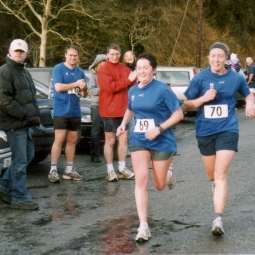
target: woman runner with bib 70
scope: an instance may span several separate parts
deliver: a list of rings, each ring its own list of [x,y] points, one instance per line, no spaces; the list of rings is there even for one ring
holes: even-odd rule
[[[246,115],[253,119],[255,112],[254,98],[250,91],[248,86],[243,76],[224,66],[228,53],[226,44],[216,42],[210,46],[208,59],[210,66],[194,77],[190,83],[188,88],[184,94],[187,98],[184,102],[185,109],[192,109],[197,108],[196,127],[196,136],[199,148],[208,178],[213,182],[212,191],[213,189],[213,197],[215,216],[212,225],[212,233],[216,235],[220,235],[224,234],[222,219],[222,215],[226,204],[228,189],[227,173],[232,160],[237,149],[239,136],[237,115],[235,109],[236,100],[235,98],[237,91],[245,98],[246,104]]]

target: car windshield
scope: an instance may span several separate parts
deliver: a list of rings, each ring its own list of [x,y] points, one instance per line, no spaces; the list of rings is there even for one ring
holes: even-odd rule
[[[33,79],[37,81],[46,85],[46,86],[50,86],[49,85],[51,79],[52,73],[52,69],[54,68],[27,68],[27,69],[30,73]]]
[[[32,81],[34,82],[36,89],[36,93],[37,99],[47,99],[48,97],[48,87],[42,83],[38,82],[40,81],[34,80]]]
[[[156,75],[156,79],[161,81],[171,86],[188,86],[190,81],[189,72],[185,71],[157,71]]]

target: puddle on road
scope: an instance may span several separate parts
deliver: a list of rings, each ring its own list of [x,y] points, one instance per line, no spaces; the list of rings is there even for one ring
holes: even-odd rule
[[[65,254],[87,254],[100,254],[107,255],[136,254],[143,255],[151,253],[157,254],[157,250],[165,246],[165,244],[169,242],[169,237],[171,236],[171,232],[176,232],[185,230],[185,229],[194,227],[197,228],[201,226],[197,224],[182,222],[175,220],[170,221],[149,219],[152,237],[148,242],[140,243],[135,242],[135,237],[137,232],[138,224],[137,215],[126,215],[119,218],[113,219],[95,224],[89,227],[84,228],[84,236],[80,238],[76,238],[72,240],[64,247],[50,251],[46,254],[52,253]],[[172,251],[168,249],[168,253],[175,253],[174,246]]]
[[[186,226],[184,227],[185,229],[189,228],[193,228],[193,227],[197,228],[201,227],[201,225],[189,223],[181,222],[177,220],[173,220],[169,222],[173,222],[174,224]]]

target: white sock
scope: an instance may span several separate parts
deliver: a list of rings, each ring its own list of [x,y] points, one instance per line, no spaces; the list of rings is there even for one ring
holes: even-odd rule
[[[114,169],[112,162],[111,164],[106,164],[108,173],[113,169]]]
[[[53,170],[57,171],[57,163],[52,163],[51,161],[51,165],[50,174]]]
[[[73,167],[73,162],[66,162],[66,168],[65,172],[70,173],[72,171]]]
[[[124,169],[125,167],[125,161],[118,161],[118,168],[121,173]]]
[[[150,228],[148,226],[148,223],[146,222],[141,222],[140,225],[140,227],[146,228]]]

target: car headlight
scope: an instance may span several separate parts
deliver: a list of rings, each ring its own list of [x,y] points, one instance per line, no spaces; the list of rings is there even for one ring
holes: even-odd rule
[[[91,115],[83,115],[81,118],[81,122],[84,123],[91,123],[92,122],[91,117]]]

